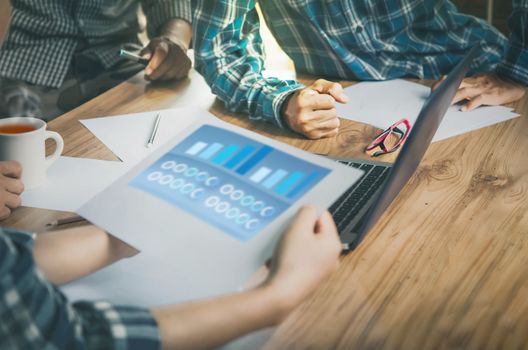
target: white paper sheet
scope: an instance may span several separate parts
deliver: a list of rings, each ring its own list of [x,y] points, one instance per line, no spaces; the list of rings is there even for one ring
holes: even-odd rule
[[[196,299],[231,292],[238,289],[271,255],[276,241],[300,206],[308,203],[316,205],[321,210],[327,207],[361,176],[362,172],[324,158],[312,155],[292,147],[221,121],[203,112],[199,120],[138,164],[130,171],[92,199],[80,209],[79,213],[95,224],[157,260],[158,283],[170,277],[176,280],[182,294],[171,293],[172,297],[182,298],[189,296]],[[227,142],[234,142],[242,149],[249,143],[254,143],[256,148],[266,149],[264,145],[273,149],[269,159],[263,158],[250,166],[257,168],[265,165],[276,170],[283,167],[290,172],[286,159],[301,161],[307,169],[325,168],[330,171],[317,184],[313,184],[298,200],[288,201],[276,217],[259,219],[267,224],[244,239],[237,237],[233,222],[228,220],[219,225],[211,218],[216,217],[215,210],[205,207],[205,198],[192,202],[186,200],[187,210],[176,202],[184,196],[167,194],[164,200],[153,191],[140,189],[137,182],[162,158],[169,154],[176,155],[184,148],[190,147],[181,158],[190,162],[204,155],[191,156],[189,151],[205,136],[204,140],[214,146],[221,142],[228,148]],[[234,170],[211,164],[213,160],[205,160],[193,164],[217,178],[244,189],[243,195],[257,198],[259,203],[271,203],[275,195],[256,184],[249,186],[251,171],[239,176]],[[203,207],[201,214],[189,211],[196,204]],[[229,141],[225,141],[227,131],[235,133]],[[160,283],[151,285],[159,289]],[[220,188],[214,187],[213,194]],[[279,204],[269,204],[277,208]]]
[[[175,92],[174,93],[171,103],[171,107],[182,107],[191,106],[200,107],[204,109],[208,109],[214,101],[216,97],[211,91],[209,86],[201,74],[199,74],[196,70],[192,69],[190,70],[188,79],[181,81],[170,89]],[[146,86],[146,92],[149,92],[150,86]],[[158,88],[154,84],[154,90]]]
[[[37,189],[26,191],[22,194],[22,205],[25,206],[64,211],[75,212],[85,203],[99,192],[126,172],[127,166],[120,162],[105,161],[70,157],[60,157],[48,170],[47,183]]]
[[[351,99],[346,105],[338,104],[337,108],[338,114],[341,118],[362,122],[383,129],[389,126],[402,118],[407,118],[413,124],[417,117],[420,110],[430,93],[430,89],[424,85],[398,79],[384,82],[365,82],[359,83],[345,89],[345,93]],[[451,106],[432,141],[438,141],[517,117],[518,115],[509,108],[499,106],[489,107],[482,107],[470,112],[459,112],[459,106]]]
[[[179,108],[109,117],[81,120],[81,123],[87,128],[119,158],[124,162],[131,163],[136,163],[143,159],[172,137],[183,130],[196,120],[196,116],[203,112],[203,109],[196,107],[183,107]],[[153,146],[148,149],[146,145],[150,136],[158,113],[162,115]]]

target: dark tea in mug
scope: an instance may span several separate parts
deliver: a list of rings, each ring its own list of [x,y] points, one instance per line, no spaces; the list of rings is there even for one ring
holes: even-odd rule
[[[17,134],[29,132],[35,130],[35,127],[31,124],[9,124],[5,125],[0,125],[0,134]]]

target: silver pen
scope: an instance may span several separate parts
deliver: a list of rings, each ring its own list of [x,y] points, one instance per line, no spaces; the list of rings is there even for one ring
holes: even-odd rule
[[[78,215],[70,217],[56,220],[50,222],[45,225],[49,227],[54,227],[63,225],[75,223],[83,221],[87,220],[86,219],[80,216],[76,216]]]
[[[149,148],[153,145],[158,129],[161,118],[161,113],[158,113],[150,136],[146,145],[147,148]]]
[[[149,60],[145,58],[144,58],[137,54],[123,49],[121,49],[119,53],[119,56],[128,60],[136,62],[146,66],[147,64],[148,66]]]

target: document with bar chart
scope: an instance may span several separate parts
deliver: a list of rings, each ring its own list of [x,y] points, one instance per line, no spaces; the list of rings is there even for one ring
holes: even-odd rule
[[[130,185],[165,201],[220,229],[224,232],[241,241],[247,241],[253,237],[329,174],[331,170],[299,158],[239,134],[211,125],[203,125],[162,156],[145,170],[130,181]]]
[[[225,122],[203,111],[201,115],[191,115],[195,121],[138,163],[125,174],[94,197],[77,212],[94,224],[155,260],[164,276],[177,282],[178,288],[167,287],[176,302],[211,297],[239,290],[259,267],[272,256],[275,246],[302,205],[313,205],[320,214],[336,200],[362,176],[362,171],[304,151],[278,141]],[[173,118],[185,118],[185,115],[168,115]],[[142,276],[145,282],[151,276]]]

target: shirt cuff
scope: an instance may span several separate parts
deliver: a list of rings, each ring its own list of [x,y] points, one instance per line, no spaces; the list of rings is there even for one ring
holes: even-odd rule
[[[497,74],[507,77],[528,87],[528,65],[526,64],[528,61],[528,49],[521,48],[516,46],[509,46],[508,50],[507,48],[505,59],[497,66],[496,71]]]
[[[168,20],[179,18],[185,20],[190,23],[192,23],[192,17],[191,2],[187,0],[166,0],[162,1],[158,1],[153,5],[147,9],[144,9],[147,20],[147,30],[150,37],[158,36],[160,27],[164,25]]]
[[[15,229],[2,228],[4,229],[1,229],[11,240],[17,243],[22,244],[30,248],[32,247],[33,242],[36,237],[36,234],[23,231],[13,230]]]
[[[161,343],[159,330],[156,322],[148,310],[134,307],[116,306],[104,301],[92,302],[83,302],[74,302],[73,307],[80,320],[82,328],[82,336],[87,348],[92,349],[101,349],[105,348],[122,349],[161,349]]]
[[[265,120],[269,121],[282,128],[286,128],[284,123],[282,114],[283,108],[283,104],[287,101],[289,96],[296,91],[304,88],[304,85],[295,81],[291,80],[292,81],[284,81],[283,84],[272,92],[265,93],[265,99],[263,104],[262,113]]]

